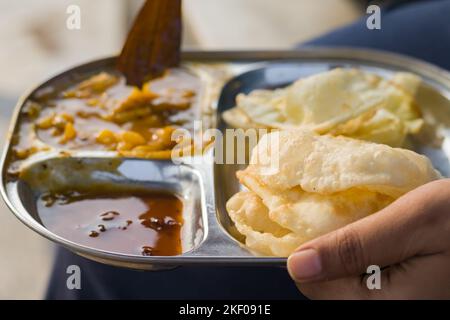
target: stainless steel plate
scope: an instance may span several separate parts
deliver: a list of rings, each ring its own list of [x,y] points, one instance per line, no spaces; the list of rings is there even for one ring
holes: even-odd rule
[[[177,165],[171,162],[121,158],[107,152],[85,151],[72,151],[62,157],[60,151],[54,150],[34,158],[26,164],[28,174],[32,175],[42,171],[42,167],[51,168],[55,174],[47,175],[48,180],[35,186],[25,178],[14,182],[7,179],[7,172],[12,133],[17,129],[20,111],[27,100],[40,89],[56,84],[66,83],[100,70],[110,69],[114,66],[115,58],[107,58],[71,69],[38,86],[18,102],[9,140],[3,155],[1,190],[3,197],[14,214],[30,228],[51,240],[62,245],[79,254],[94,260],[114,265],[137,269],[152,270],[190,264],[263,265],[281,265],[285,263],[285,258],[263,257],[257,256],[243,246],[225,209],[225,202],[241,188],[235,177],[235,172],[244,166],[214,164],[212,155],[208,152],[200,165],[194,162]],[[428,156],[436,167],[446,176],[450,175],[449,155],[450,101],[450,73],[421,61],[396,55],[372,51],[348,49],[323,48],[294,51],[262,52],[186,52],[183,57],[186,66],[195,70],[205,81],[205,96],[200,102],[201,118],[207,119],[210,126],[223,130],[227,128],[220,116],[221,112],[233,106],[236,95],[241,92],[248,92],[257,88],[275,88],[284,86],[299,78],[338,67],[357,67],[386,77],[397,71],[411,71],[425,79],[418,98],[428,125],[421,136],[411,139],[409,147]],[[147,257],[102,251],[91,247],[86,247],[62,238],[45,228],[40,222],[33,204],[35,198],[52,186],[60,184],[75,186],[81,183],[108,184],[127,189],[144,188],[171,190],[176,192],[183,198],[185,224],[182,231],[183,253],[175,257],[152,256]]]

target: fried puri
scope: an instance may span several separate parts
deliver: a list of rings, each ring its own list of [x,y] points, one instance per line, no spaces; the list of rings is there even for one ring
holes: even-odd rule
[[[287,256],[300,245],[305,242],[381,210],[404,194],[423,184],[442,177],[433,167],[428,158],[409,150],[343,137],[336,137],[329,135],[319,135],[307,130],[296,129],[276,131],[263,136],[253,151],[250,164],[246,169],[237,173],[238,179],[248,189],[235,194],[227,203],[227,210],[238,231],[245,236],[245,245],[259,254],[274,256]]]

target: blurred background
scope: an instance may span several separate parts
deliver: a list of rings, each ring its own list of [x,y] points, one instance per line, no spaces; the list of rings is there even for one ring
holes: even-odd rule
[[[3,143],[11,113],[16,100],[27,88],[51,76],[72,66],[89,60],[114,54],[120,51],[131,21],[143,2],[142,0],[28,0],[14,1],[0,0],[0,111],[0,147]],[[299,43],[351,22],[365,14],[365,1],[339,0],[224,0],[220,1],[202,0],[183,0],[184,26],[184,48],[208,50],[259,49],[288,49]],[[38,299],[43,297],[51,268],[53,247],[50,242],[29,230],[16,219],[0,200],[0,299]],[[76,4],[81,10],[81,30],[70,30],[66,29],[67,7]]]

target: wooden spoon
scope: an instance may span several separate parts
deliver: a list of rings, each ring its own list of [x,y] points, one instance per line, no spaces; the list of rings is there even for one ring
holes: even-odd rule
[[[161,76],[166,69],[179,66],[180,60],[181,34],[181,0],[147,0],[138,15],[128,35],[124,46],[118,60],[117,67],[126,77],[127,84],[141,87],[143,83],[154,78]]]

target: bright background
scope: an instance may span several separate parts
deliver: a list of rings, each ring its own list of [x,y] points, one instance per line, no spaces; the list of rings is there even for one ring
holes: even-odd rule
[[[3,143],[13,106],[19,95],[31,86],[69,67],[88,60],[113,54],[120,51],[130,22],[143,1],[137,0],[23,0],[18,1],[0,0],[0,147]],[[184,47],[202,49],[284,49],[351,22],[364,14],[364,8],[355,1],[344,0],[184,0]],[[0,200],[0,299],[38,299],[43,297],[51,268],[53,244],[24,227],[6,208]],[[75,3],[81,7],[81,30],[66,30],[66,7]]]

